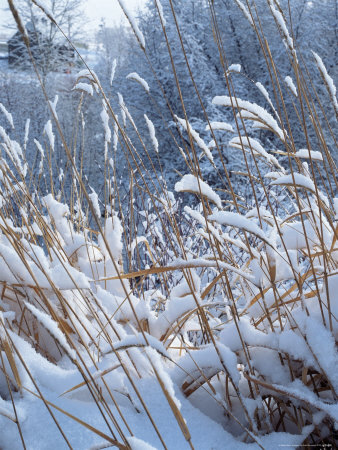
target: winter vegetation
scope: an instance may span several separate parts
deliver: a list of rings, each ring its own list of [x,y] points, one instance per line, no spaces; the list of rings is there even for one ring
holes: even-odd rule
[[[280,446],[330,448],[337,446],[338,403],[338,278],[337,99],[335,81],[337,73],[337,2],[332,0],[150,0],[136,18],[128,9],[128,1],[119,0],[130,27],[109,28],[102,23],[96,37],[95,58],[88,62],[76,12],[80,1],[7,0],[18,30],[21,64],[8,68],[0,61],[0,449],[188,449],[276,449]]]

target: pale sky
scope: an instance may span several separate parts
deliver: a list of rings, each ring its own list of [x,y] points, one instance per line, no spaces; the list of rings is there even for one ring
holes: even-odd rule
[[[118,24],[125,19],[117,0],[82,0],[85,5],[85,12],[88,19],[88,31],[92,31],[99,25],[101,18],[104,18],[107,26]],[[6,34],[7,35],[12,33],[6,29],[5,25],[11,18],[11,14],[5,10],[8,6],[7,0],[0,0],[0,35]],[[146,0],[127,0],[128,8],[136,14],[138,9],[144,5]]]

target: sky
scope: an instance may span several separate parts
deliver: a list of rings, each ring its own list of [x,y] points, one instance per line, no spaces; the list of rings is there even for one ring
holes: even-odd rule
[[[84,0],[85,5],[84,9],[85,13],[88,18],[87,27],[88,25],[88,31],[92,31],[97,28],[102,18],[104,18],[107,26],[116,25],[125,20],[124,15],[119,5],[117,0]],[[6,24],[11,20],[11,15],[6,9],[8,6],[7,0],[0,0],[0,36],[6,34],[13,34],[6,28]],[[130,9],[131,10],[136,13],[139,8],[145,4],[145,0],[127,0],[127,4]]]

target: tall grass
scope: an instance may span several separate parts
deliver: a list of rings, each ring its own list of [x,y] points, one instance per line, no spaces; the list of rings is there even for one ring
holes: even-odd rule
[[[16,423],[24,448],[25,439],[16,405],[19,397],[34,396],[40,398],[70,448],[70,441],[58,421],[55,409],[102,438],[109,447],[132,448],[133,428],[119,402],[125,397],[133,410],[143,413],[155,431],[162,445],[167,446],[156,417],[151,412],[151,398],[141,393],[138,380],[152,377],[159,385],[187,443],[193,448],[195,443],[175,395],[174,385],[203,412],[205,399],[213,401],[225,429],[241,441],[265,448],[264,438],[279,431],[301,436],[297,445],[335,445],[335,406],[338,386],[336,365],[338,264],[337,223],[337,169],[327,144],[328,138],[337,143],[326,116],[336,110],[336,99],[331,79],[319,57],[315,59],[327,89],[326,110],[294,40],[287,19],[289,11],[281,11],[278,2],[267,1],[292,66],[293,89],[281,79],[253,2],[238,3],[256,34],[270,78],[270,96],[261,86],[271,112],[238,97],[218,28],[214,2],[209,2],[210,17],[227,87],[226,96],[214,97],[214,104],[233,111],[234,131],[229,144],[234,158],[240,155],[244,164],[240,174],[250,186],[251,196],[245,199],[236,189],[219,144],[220,132],[208,116],[189,64],[178,22],[177,29],[190,77],[215,146],[211,149],[191,127],[183,96],[179,94],[184,117],[178,118],[167,101],[179,134],[173,137],[173,145],[183,156],[186,166],[181,168],[175,194],[168,192],[156,152],[147,145],[122,99],[120,105],[128,127],[118,118],[92,69],[82,71],[77,82],[84,84],[72,135],[81,137],[83,98],[93,90],[103,103],[102,119],[105,129],[104,195],[100,197],[85,184],[86,160],[76,167],[75,143],[67,143],[54,108],[48,103],[53,122],[48,128],[45,148],[40,147],[41,172],[33,171],[20,146],[1,127],[1,241],[0,364],[1,396],[12,403],[12,410],[0,409],[0,414]],[[81,381],[57,391],[59,395],[74,396],[80,392],[95,404],[108,429],[104,432],[79,419],[48,399],[41,386],[41,374],[34,365],[31,346],[46,363],[46,371],[66,358],[81,376]],[[72,178],[71,190],[53,187],[61,169],[53,165],[53,129],[61,140]],[[129,168],[129,191],[127,197],[121,192],[115,166],[124,158]],[[206,160],[216,173],[224,188],[215,190],[204,179]],[[256,128],[275,135],[276,146],[264,149],[254,133]],[[165,24],[159,16],[177,88],[181,92]],[[29,41],[12,1],[8,2],[29,50]],[[39,187],[44,173],[49,176],[50,195],[43,196]],[[131,24],[152,71],[151,62],[136,24]],[[194,207],[182,206],[182,192],[195,197]],[[299,151],[292,137],[301,130],[305,149]],[[293,118],[291,122],[285,95],[292,96]]]

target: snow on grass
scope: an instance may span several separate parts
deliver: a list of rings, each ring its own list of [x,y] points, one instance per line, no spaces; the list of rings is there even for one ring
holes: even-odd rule
[[[91,192],[89,195],[89,197],[92,203],[93,208],[98,219],[99,218],[101,217],[101,212],[99,204],[99,199],[98,195],[93,188],[91,188]]]
[[[145,39],[143,34],[138,26],[138,25],[135,19],[127,6],[127,4],[126,0],[118,0],[119,4],[128,20],[134,33],[142,48],[145,49]]]
[[[168,267],[173,267],[182,269],[187,268],[203,267],[218,268],[232,271],[248,281],[253,281],[254,277],[249,273],[222,261],[215,261],[207,259],[201,258],[197,258],[185,260],[179,258],[172,260],[172,262],[168,264]]]
[[[26,149],[29,137],[30,123],[30,119],[27,119],[25,123],[25,127],[24,140],[24,147],[26,151]]]
[[[152,142],[155,152],[158,153],[159,151],[159,145],[158,141],[156,137],[155,128],[153,123],[148,117],[145,113],[144,116],[148,127],[150,138]]]
[[[49,101],[49,104],[56,119],[58,119],[58,116],[56,111],[56,107],[58,102],[59,96],[57,95],[55,95],[54,101]]]
[[[111,131],[109,125],[109,116],[107,112],[105,107],[103,107],[103,108],[100,115],[104,130],[105,134],[105,142],[110,143],[111,141]]]
[[[53,218],[55,225],[57,229],[65,240],[69,239],[71,235],[70,230],[70,226],[67,220],[66,216],[68,216],[70,211],[68,206],[59,202],[55,200],[51,193],[46,196],[42,198],[42,202],[46,207],[51,218]]]
[[[332,78],[328,73],[326,68],[321,58],[317,53],[313,52],[312,52],[314,56],[316,63],[317,66],[326,84],[331,100],[333,104],[336,115],[338,115],[338,103],[336,95],[336,87]]]
[[[126,106],[124,102],[124,100],[122,94],[118,93],[118,97],[121,114],[123,123],[123,126],[126,127],[127,114],[126,113]]]
[[[290,35],[284,18],[282,13],[277,9],[275,7],[272,0],[268,0],[268,2],[270,6],[271,11],[277,23],[277,24],[281,31],[289,48],[296,59],[297,62],[296,52],[294,46],[294,42]]]
[[[9,409],[7,405],[1,397],[0,398],[0,415],[1,415],[9,419],[14,422],[16,421],[16,418],[14,412]]]
[[[127,349],[130,347],[144,347],[149,346],[154,349],[160,354],[168,358],[170,357],[167,352],[162,343],[152,336],[145,332],[143,334],[139,333],[135,335],[129,335],[125,337],[115,344],[114,345],[114,350],[122,350]]]
[[[231,124],[225,122],[221,122],[213,121],[211,123],[206,126],[205,131],[209,131],[211,129],[214,131],[228,131],[233,133],[234,131],[234,130]]]
[[[43,167],[44,157],[45,155],[44,150],[40,143],[37,139],[34,139],[34,142],[39,152],[41,157],[39,165],[39,173],[40,175],[43,171]]]
[[[179,361],[179,364],[177,368],[174,372],[174,380],[178,383],[186,379],[190,381],[201,376],[201,370],[206,372],[206,369],[211,368],[217,372],[224,370],[223,365],[225,366],[233,382],[234,382],[237,386],[240,380],[240,375],[237,366],[238,363],[236,354],[230,350],[227,346],[219,342],[217,344],[218,353],[213,343],[200,348],[195,351],[186,353]]]
[[[53,150],[54,152],[55,141],[55,137],[53,133],[51,120],[48,120],[44,128],[44,133],[46,134],[50,144],[52,152]]]
[[[334,205],[335,215],[335,219],[338,220],[338,197],[337,197],[333,199]]]
[[[316,232],[313,227],[307,219],[302,222],[299,221],[286,223],[281,227],[283,241],[287,249],[301,249],[307,247],[306,238],[310,248],[318,244],[319,244],[318,239]],[[305,228],[305,233],[303,232]]]
[[[256,86],[260,91],[263,95],[266,100],[269,104],[274,112],[275,115],[278,119],[280,122],[279,116],[271,100],[270,96],[268,92],[262,83],[258,82],[256,82]]]
[[[310,178],[298,173],[294,172],[293,174],[287,175],[282,176],[272,182],[271,185],[276,185],[293,186],[302,187],[308,189],[313,192],[315,192],[315,186],[313,182]],[[294,181],[293,179],[294,176]]]
[[[299,96],[298,95],[296,87],[291,77],[290,76],[286,76],[285,79],[285,81],[287,85],[295,97]]]
[[[241,99],[237,97],[221,96],[214,97],[212,102],[214,105],[237,108],[246,112],[250,114],[245,117],[255,120],[259,119],[263,122],[260,126],[264,126],[272,131],[284,142],[284,134],[278,125],[275,119],[265,109],[258,105]]]
[[[319,321],[310,316],[305,318],[305,332],[309,346],[316,356],[322,369],[323,369],[331,383],[336,393],[338,393],[338,373],[337,369],[338,365],[338,356],[336,348],[335,340],[331,332]],[[325,352],[323,352],[323,343],[325,343]],[[338,408],[337,413],[338,415]]]
[[[92,85],[88,83],[79,82],[74,86],[73,90],[80,90],[84,92],[85,92],[91,96],[93,96],[93,92],[94,93]]]
[[[316,185],[307,174],[307,164],[303,163],[303,175],[295,173],[295,181],[258,141],[248,136],[231,139],[230,145],[263,157],[263,163],[273,163],[279,170],[265,175],[276,180],[268,187],[277,208],[239,202],[246,215],[217,209],[222,209],[222,199],[212,187],[194,174],[184,175],[174,188],[178,192],[192,192],[209,200],[216,205],[214,213],[200,204],[193,209],[186,205],[184,211],[156,198],[158,214],[145,212],[153,199],[142,198],[141,225],[130,232],[124,209],[121,222],[111,207],[103,219],[98,196],[89,186],[89,201],[102,225],[104,237],[91,225],[81,198],[74,198],[68,203],[61,203],[62,193],[49,194],[41,198],[34,186],[32,200],[24,197],[27,186],[11,174],[10,165],[21,167],[24,156],[19,143],[12,140],[0,126],[3,147],[10,164],[2,161],[1,194],[2,211],[0,241],[1,276],[0,323],[1,342],[8,340],[23,388],[20,392],[12,391],[26,446],[38,450],[51,443],[56,448],[63,448],[65,443],[42,401],[28,393],[24,388],[37,392],[18,355],[22,356],[28,369],[45,399],[111,437],[107,424],[114,418],[118,439],[133,450],[163,447],[144,409],[145,404],[168,448],[185,448],[189,445],[181,433],[184,423],[191,434],[193,448],[201,450],[277,448],[279,444],[300,446],[315,427],[285,422],[287,430],[298,434],[274,432],[272,427],[282,419],[274,405],[280,403],[285,417],[304,405],[306,409],[306,423],[318,424],[319,431],[326,416],[338,420],[338,406],[332,403],[338,389],[337,360],[334,337],[337,333],[337,275],[334,268],[337,257],[333,230],[326,217],[316,220],[321,204],[311,196],[313,210],[291,208],[279,217],[277,209],[289,206],[270,186],[300,186],[314,191]],[[8,373],[14,386],[13,362],[5,348],[0,375],[0,447],[17,449],[21,444],[4,374]],[[215,97],[214,104],[234,106],[242,117],[254,121],[252,128],[261,127],[273,131],[283,142],[286,135],[266,89],[258,82],[257,86],[274,111],[272,115],[257,105],[230,97]],[[72,448],[104,448],[103,439],[59,411],[55,415]],[[176,119],[213,163],[201,168],[206,180],[217,176],[209,147],[185,119]],[[99,84],[96,75],[84,70],[77,76],[93,84],[78,82],[75,87],[92,95]],[[108,110],[105,105],[101,114],[106,151],[111,140]],[[324,160],[319,152],[300,149],[292,157]],[[214,121],[205,130],[234,132],[230,123]],[[286,25],[275,0],[273,4],[275,19],[287,40]],[[159,147],[153,123],[144,115],[156,153]],[[149,93],[149,85],[134,71],[126,77],[137,82]],[[313,393],[309,377],[315,372],[322,389]],[[44,129],[52,149],[55,144],[51,121]],[[140,44],[145,45],[144,38],[133,18],[129,18]],[[311,256],[315,270],[309,270],[306,239],[316,254]],[[123,123],[132,118],[119,94]],[[43,175],[44,148],[35,140],[41,158],[39,174]],[[118,126],[115,122],[113,152],[118,150]],[[236,1],[252,25],[249,11],[242,1]],[[253,435],[259,418],[265,434]],[[105,163],[113,169],[120,163],[107,156]],[[67,177],[61,168],[56,167],[60,183]],[[254,392],[250,392],[247,377],[254,377]],[[276,269],[275,277],[266,275],[268,266]],[[324,267],[325,246],[329,249],[328,265]],[[155,0],[163,24],[163,11],[159,0]],[[292,79],[284,81],[296,96]],[[274,220],[280,224],[281,236],[276,235]],[[171,246],[163,235],[162,220],[169,238]],[[138,242],[145,242],[138,253],[134,251]],[[240,65],[231,65],[229,71],[240,71]],[[50,105],[55,115],[57,98]],[[244,413],[248,408],[253,428]],[[46,297],[52,309],[45,312]],[[170,220],[175,218],[177,225],[173,231]],[[288,252],[281,252],[282,238]],[[259,225],[258,216],[264,219],[264,227]],[[114,61],[111,78],[112,83],[116,66]],[[312,281],[317,273],[319,287]],[[311,439],[323,438],[313,432]],[[26,150],[28,130],[23,141]],[[124,9],[128,1],[119,0]],[[78,366],[72,364],[78,355]],[[7,174],[11,182],[6,185]]]
[[[254,24],[254,23],[252,18],[248,10],[241,0],[235,0],[238,6],[242,12],[245,17],[253,28]]]
[[[160,356],[154,349],[150,347],[146,347],[145,352],[158,376],[165,387],[165,388],[178,409],[179,411],[182,405],[180,401],[177,397],[175,391],[175,387],[173,382],[170,376],[167,372],[163,366]]]
[[[320,151],[314,151],[306,149],[299,149],[294,155],[295,157],[300,158],[310,159],[311,158],[313,160],[323,161],[323,157]]]
[[[218,211],[208,216],[208,220],[215,221],[221,225],[230,226],[244,230],[257,236],[265,242],[270,242],[263,230],[251,220],[250,220],[238,213],[231,212],[227,211]]]
[[[241,137],[237,136],[230,140],[228,145],[232,147],[241,149],[246,148],[253,150],[253,153],[261,156],[265,158],[268,162],[273,164],[279,168],[281,167],[278,161],[274,156],[267,153],[260,143],[256,140],[252,138],[249,138],[245,136]]]
[[[76,360],[76,354],[75,350],[70,347],[65,337],[65,336],[59,328],[57,322],[54,321],[49,315],[38,309],[33,305],[25,301],[25,306],[44,327],[57,341],[70,357],[72,360]]]
[[[155,0],[156,5],[158,9],[159,14],[161,19],[161,21],[165,27],[166,24],[166,20],[165,20],[163,8],[161,3],[160,0]]]
[[[147,93],[151,92],[150,91],[149,85],[146,80],[141,77],[138,73],[134,72],[130,73],[126,76],[127,79],[136,81],[137,82],[142,86]]]
[[[111,69],[110,82],[110,86],[112,86],[115,76],[116,69],[117,65],[117,61],[116,57],[113,61]]]
[[[228,72],[235,72],[240,73],[241,71],[241,65],[239,64],[231,64],[228,69]]]
[[[285,394],[305,402],[307,404],[327,413],[334,421],[338,421],[338,403],[327,403],[322,400],[317,396],[299,380],[296,380],[286,386],[277,384],[272,384],[272,388],[280,391],[285,393]]]
[[[181,180],[175,184],[175,192],[191,192],[200,195],[204,196],[217,205],[218,209],[222,207],[221,199],[218,194],[216,194],[210,186],[202,180],[191,174],[188,174],[183,176]]]
[[[8,112],[4,105],[0,102],[0,111],[3,113],[11,127],[13,129],[15,128],[14,125],[12,114]]]
[[[183,127],[185,131],[187,131],[188,135],[190,134],[196,143],[204,153],[211,162],[213,163],[213,157],[208,147],[198,133],[193,129],[188,121],[180,118],[176,116],[175,117],[179,124]]]
[[[183,298],[177,298],[171,299],[168,303],[164,312],[158,317],[156,321],[152,320],[150,322],[151,334],[152,334],[159,339],[163,337],[166,331],[170,328],[173,323],[181,317],[186,314],[190,311],[196,309],[196,303],[192,295],[188,295]]]
[[[131,448],[131,450],[156,450],[155,447],[152,446],[144,441],[133,436],[134,437],[128,437],[127,440]]]

